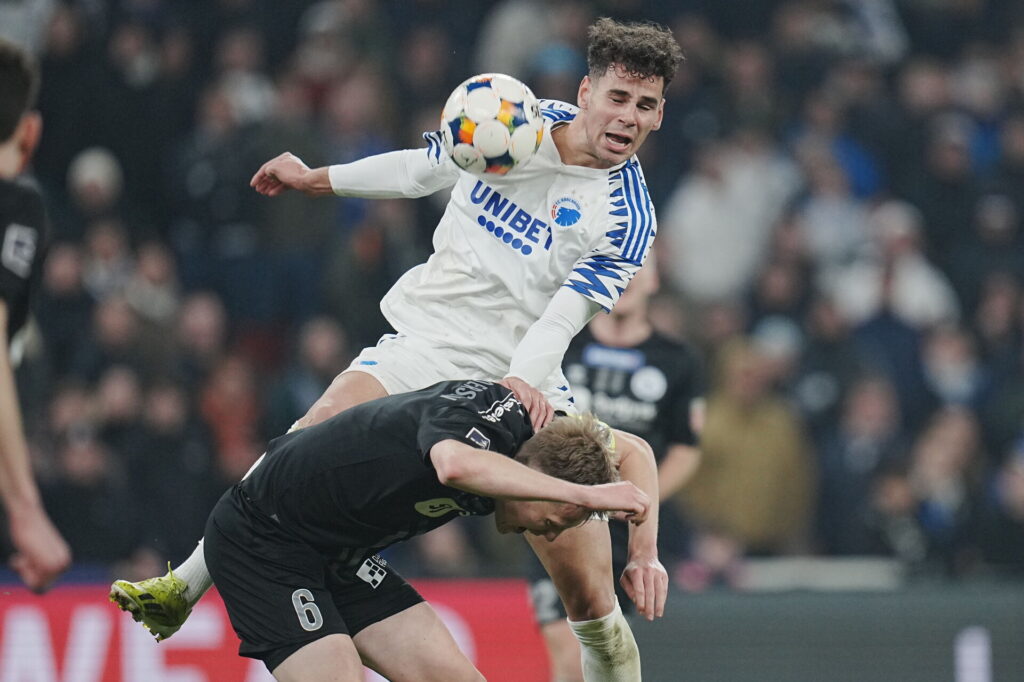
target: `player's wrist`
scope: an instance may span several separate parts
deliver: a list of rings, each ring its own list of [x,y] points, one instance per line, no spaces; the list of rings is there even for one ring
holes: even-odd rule
[[[45,510],[37,490],[33,489],[8,496],[4,500],[4,507],[11,525],[24,524],[45,516]]]
[[[628,546],[628,553],[631,560],[638,557],[657,558],[658,554],[657,541],[657,523],[650,523],[650,518],[647,523],[642,524],[639,526],[631,526],[631,531]]]
[[[332,183],[328,167],[319,167],[321,168],[309,169],[302,174],[301,181],[301,190],[306,194],[312,196],[318,196],[335,193]]]

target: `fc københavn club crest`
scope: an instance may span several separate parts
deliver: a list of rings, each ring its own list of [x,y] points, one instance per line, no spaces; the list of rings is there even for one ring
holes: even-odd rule
[[[570,197],[562,197],[555,201],[551,208],[551,218],[558,226],[567,227],[574,225],[580,220],[582,212],[580,204],[574,199]]]

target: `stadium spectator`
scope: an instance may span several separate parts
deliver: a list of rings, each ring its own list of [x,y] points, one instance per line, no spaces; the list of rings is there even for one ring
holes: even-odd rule
[[[1024,575],[1024,448],[1017,444],[1006,457],[994,476],[981,513],[979,538],[983,560],[997,573],[1017,577]]]
[[[694,175],[684,178],[670,199],[661,218],[664,225],[662,240],[663,255],[670,265],[663,268],[665,275],[684,296],[698,303],[715,303],[740,295],[746,290],[764,259],[771,232],[783,209],[799,188],[801,180],[797,166],[786,157],[763,129],[745,128],[723,141],[710,143],[699,152]]]
[[[870,554],[877,551],[869,521],[871,514],[872,492],[879,474],[892,469],[906,460],[908,445],[899,414],[899,406],[892,386],[882,377],[865,377],[851,386],[837,424],[819,438],[818,465],[819,478],[816,514],[817,539],[823,552],[830,555],[847,555]]]
[[[179,309],[176,327],[177,354],[175,366],[170,369],[169,376],[182,382],[195,404],[201,387],[212,370],[229,351],[230,335],[229,320],[221,299],[211,292],[196,292],[186,298]]]
[[[53,512],[54,520],[64,532],[77,561],[102,565],[110,565],[129,556],[139,542],[139,516],[133,504],[128,481],[119,475],[119,469],[109,448],[87,430],[70,431],[58,450],[56,476],[44,486],[44,495],[47,505]]]
[[[807,436],[797,414],[770,386],[764,359],[748,339],[737,339],[723,349],[716,361],[714,380],[708,394],[706,419],[701,438],[701,467],[682,492],[682,499],[697,525],[714,528],[736,541],[745,551],[762,555],[774,555],[808,550],[812,523],[815,470]]]
[[[85,289],[83,280],[84,260],[81,248],[70,242],[58,242],[53,245],[45,263],[41,289],[34,305],[34,312],[40,326],[49,371],[54,379],[65,377],[72,371],[72,361],[82,341],[82,330],[88,328],[91,322],[95,302]]]
[[[869,217],[874,250],[851,263],[823,273],[827,280],[826,286],[847,319],[853,324],[863,323],[885,309],[910,326],[921,329],[942,322],[955,321],[959,315],[959,304],[947,277],[925,256],[921,213],[905,202],[890,201],[877,206]]]
[[[189,395],[179,383],[162,379],[156,381],[146,390],[141,407],[142,416],[140,429],[134,447],[124,454],[125,465],[142,525],[140,547],[151,551],[164,560],[183,560],[193,548],[196,533],[201,533],[208,513],[229,481],[218,467],[215,458],[216,451],[209,430],[199,419]],[[182,490],[188,490],[196,499],[195,504],[183,505],[175,524],[162,524],[163,510],[180,500]],[[157,570],[164,565],[158,560]]]
[[[268,441],[288,431],[297,419],[302,417],[308,408],[324,391],[333,379],[351,360],[345,331],[330,316],[310,319],[299,331],[295,349],[291,354],[296,358],[283,371],[280,381],[267,389],[267,401],[264,416],[261,420],[261,434],[263,439]]]
[[[961,575],[973,569],[977,558],[977,542],[975,538],[982,469],[987,459],[979,435],[977,419],[973,413],[961,407],[945,407],[937,411],[912,447],[907,477],[916,501],[915,516],[926,543],[926,554],[922,571],[952,576]]]

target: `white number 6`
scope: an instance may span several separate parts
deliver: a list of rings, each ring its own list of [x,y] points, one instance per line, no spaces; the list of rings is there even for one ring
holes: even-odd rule
[[[307,589],[302,588],[293,592],[292,597],[292,603],[297,615],[301,627],[306,631],[312,632],[318,630],[323,624],[323,620],[321,612],[315,603],[312,593]]]

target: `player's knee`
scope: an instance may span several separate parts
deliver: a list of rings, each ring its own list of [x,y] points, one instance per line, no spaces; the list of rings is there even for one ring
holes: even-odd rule
[[[577,621],[592,620],[606,616],[614,610],[616,603],[616,596],[611,586],[577,585],[571,590],[566,591],[563,595],[563,602],[570,620]]]

